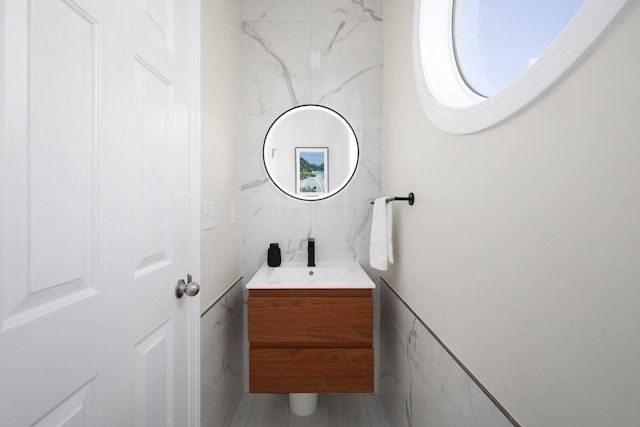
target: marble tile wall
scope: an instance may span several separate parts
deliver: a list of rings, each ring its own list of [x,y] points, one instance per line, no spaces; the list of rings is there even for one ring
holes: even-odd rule
[[[229,289],[205,314],[201,319],[201,426],[206,427],[225,427],[230,425],[242,396],[243,390],[243,284],[241,279]]]
[[[380,285],[381,310],[380,387],[380,397],[390,425],[395,427],[420,426],[456,427],[509,427],[518,425],[507,418],[425,327],[382,279]]]
[[[243,87],[242,205],[244,226],[243,275],[249,279],[266,259],[266,250],[270,242],[280,242],[283,261],[306,261],[306,238],[316,238],[316,260],[355,260],[367,265],[371,209],[369,201],[381,195],[382,81],[382,0],[243,0]],[[313,202],[298,201],[285,195],[272,184],[265,171],[262,159],[262,149],[264,136],[270,125],[281,113],[295,106],[308,103],[321,104],[336,110],[350,122],[358,137],[360,148],[360,161],[355,176],[344,190],[328,200]],[[310,69],[310,53],[313,49],[323,52],[321,69]]]

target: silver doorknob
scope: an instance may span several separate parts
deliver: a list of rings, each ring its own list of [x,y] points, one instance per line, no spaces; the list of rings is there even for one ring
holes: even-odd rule
[[[180,279],[176,284],[176,297],[179,298],[186,294],[188,296],[192,297],[198,294],[200,289],[200,285],[196,282],[191,281],[187,284],[184,279]]]

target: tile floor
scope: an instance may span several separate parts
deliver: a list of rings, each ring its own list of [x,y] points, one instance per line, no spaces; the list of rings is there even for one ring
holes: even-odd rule
[[[311,415],[304,417],[294,415],[289,411],[288,394],[244,394],[239,404],[235,415],[231,423],[231,427],[389,427],[383,408],[377,395],[369,394],[331,394],[319,395],[317,410]]]

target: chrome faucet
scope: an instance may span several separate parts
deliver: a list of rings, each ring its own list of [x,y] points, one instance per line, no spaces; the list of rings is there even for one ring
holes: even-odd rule
[[[313,238],[308,238],[308,267],[315,267],[315,239]]]

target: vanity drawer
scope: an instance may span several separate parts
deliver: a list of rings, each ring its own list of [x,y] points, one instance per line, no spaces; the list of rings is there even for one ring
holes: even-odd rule
[[[374,389],[374,354],[371,348],[251,348],[249,354],[250,392],[255,393],[372,393]]]
[[[288,292],[284,291],[277,293],[270,291],[259,293],[252,290],[249,295],[248,324],[250,347],[373,347],[373,300],[369,289],[361,293],[333,291],[328,297],[325,289],[321,293],[310,291],[306,293],[298,290]]]

